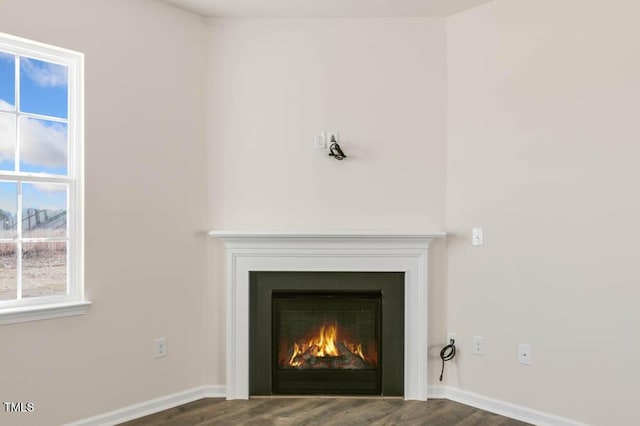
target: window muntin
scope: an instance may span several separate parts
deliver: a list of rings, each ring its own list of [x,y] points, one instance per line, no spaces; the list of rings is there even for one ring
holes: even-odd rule
[[[83,247],[82,224],[83,167],[82,156],[82,76],[83,56],[78,53],[6,35],[0,33],[0,315],[5,308],[83,300],[82,251]]]

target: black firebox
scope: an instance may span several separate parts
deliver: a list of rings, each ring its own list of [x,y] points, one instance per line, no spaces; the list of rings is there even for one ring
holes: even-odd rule
[[[250,395],[370,395],[403,396],[404,382],[404,273],[388,272],[250,272],[250,342],[249,389]]]
[[[280,394],[302,394],[315,393],[338,394],[381,394],[381,378],[379,369],[381,292],[343,292],[301,291],[296,292],[274,292],[272,298],[272,362],[272,372],[273,392]]]

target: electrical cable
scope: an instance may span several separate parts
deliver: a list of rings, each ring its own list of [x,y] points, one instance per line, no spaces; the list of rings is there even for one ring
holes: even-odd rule
[[[442,365],[441,374],[439,380],[442,381],[443,379],[443,375],[444,371],[445,361],[449,361],[453,359],[456,353],[455,340],[450,339],[450,344],[445,346],[440,352],[440,356],[442,360]]]

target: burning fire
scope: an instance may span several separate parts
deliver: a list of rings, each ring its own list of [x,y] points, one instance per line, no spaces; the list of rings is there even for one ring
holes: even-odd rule
[[[304,340],[294,343],[293,350],[288,362],[291,367],[300,367],[307,361],[312,358],[325,358],[332,357],[339,358],[349,354],[344,353],[347,351],[351,353],[351,357],[356,356],[360,358],[363,362],[368,362],[363,352],[362,343],[351,343],[344,340],[339,342],[338,335],[338,328],[336,324],[323,324],[320,328],[316,336],[311,337],[309,340]]]

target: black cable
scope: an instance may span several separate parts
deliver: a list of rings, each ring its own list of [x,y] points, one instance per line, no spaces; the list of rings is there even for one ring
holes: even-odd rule
[[[453,359],[455,357],[456,351],[455,342],[452,338],[450,341],[451,343],[443,348],[440,353],[440,356],[442,360],[442,367],[441,374],[439,380],[442,381],[443,377],[445,361],[449,361]],[[449,351],[448,353],[446,352]]]

